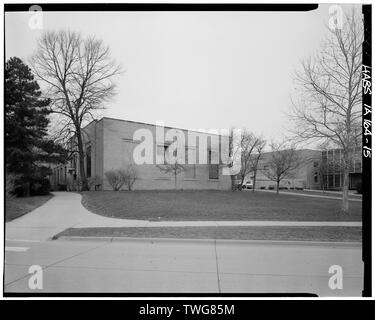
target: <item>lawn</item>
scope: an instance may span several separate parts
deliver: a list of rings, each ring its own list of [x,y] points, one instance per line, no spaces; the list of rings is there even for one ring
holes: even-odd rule
[[[18,198],[6,199],[5,210],[5,217],[6,223],[13,220],[26,214],[40,206],[50,199],[54,195],[44,195],[42,196],[37,196]]]
[[[70,228],[55,236],[54,239],[64,236],[69,237],[106,237],[157,238],[199,239],[220,239],[253,240],[310,241],[362,242],[362,227],[236,227],[226,226],[224,227],[146,227],[142,228],[138,227],[118,228]]]
[[[187,220],[191,221],[198,220],[271,220],[300,221],[361,221],[362,202],[350,201],[350,212],[344,215],[340,211],[341,200],[316,198],[282,194],[278,195],[274,193],[262,192],[200,191],[186,191],[179,191],[98,191],[84,192],[82,202],[87,209],[97,214],[105,216],[126,219],[137,219],[157,221],[169,220],[180,221]]]

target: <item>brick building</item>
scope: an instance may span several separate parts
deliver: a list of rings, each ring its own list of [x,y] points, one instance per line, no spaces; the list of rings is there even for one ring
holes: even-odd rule
[[[169,130],[169,136],[178,129],[149,124],[104,117],[97,121],[93,121],[84,128],[83,135],[85,154],[85,166],[86,176],[91,179],[95,178],[101,183],[97,183],[97,189],[112,190],[105,176],[105,171],[120,169],[133,162],[133,153],[137,145],[141,144],[143,138],[134,139],[135,132],[149,132],[152,138],[152,164],[135,164],[138,177],[133,187],[134,190],[157,189],[175,189],[174,175],[162,172],[157,166],[156,157],[163,157],[173,140],[167,138]],[[228,190],[231,186],[230,176],[223,175],[219,162],[215,161],[220,158],[223,146],[226,148],[230,145],[227,136],[180,129],[185,139],[185,158],[187,162],[188,157],[196,159],[196,164],[184,164],[185,171],[177,175],[177,189],[215,189]],[[55,167],[50,178],[51,184],[54,189],[64,185],[71,186],[79,179],[79,167],[78,154],[75,152],[67,164]],[[166,139],[158,139],[157,130],[162,131]],[[205,161],[201,161],[205,157]]]

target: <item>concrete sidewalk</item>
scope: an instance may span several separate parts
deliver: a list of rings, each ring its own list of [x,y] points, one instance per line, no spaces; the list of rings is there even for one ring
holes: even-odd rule
[[[328,199],[341,200],[343,199],[339,196],[335,196],[323,195],[313,194],[312,190],[311,192],[310,190],[311,194],[307,194],[294,192],[286,191],[284,192],[280,190],[279,195],[289,195],[307,197],[319,198]],[[362,202],[362,197],[358,195],[356,199],[350,198],[350,196],[355,196],[357,195],[350,195],[349,194],[349,199],[347,200],[357,202]],[[264,192],[274,193],[276,192],[275,190],[257,189],[257,191]]]
[[[54,192],[54,197],[40,207],[25,215],[6,224],[6,240],[13,240],[44,241],[68,228],[111,227],[161,227],[172,226],[176,227],[193,226],[336,226],[355,227],[362,226],[361,222],[310,221],[208,221],[160,221],[134,220],[111,218],[98,215],[86,210],[81,203],[81,195],[77,193],[63,192]]]

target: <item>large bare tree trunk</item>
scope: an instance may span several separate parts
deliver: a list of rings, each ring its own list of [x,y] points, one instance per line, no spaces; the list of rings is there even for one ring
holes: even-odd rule
[[[257,171],[254,171],[253,185],[253,189],[252,192],[255,192],[256,180],[256,175]]]
[[[80,177],[82,184],[82,191],[87,191],[89,190],[88,185],[88,183],[85,172],[85,164],[84,166],[85,157],[82,138],[81,131],[81,130],[79,126],[76,129],[77,135],[77,139],[79,158],[79,165]]]
[[[276,190],[278,195],[279,193],[279,186],[280,182],[278,179],[277,184],[277,189]]]
[[[343,172],[343,176],[344,180],[343,179],[342,196],[342,206],[341,211],[344,213],[348,213],[349,209],[348,193],[349,185],[349,164],[348,157],[347,155],[343,155],[345,156]]]
[[[243,186],[245,176],[243,174],[241,177],[241,186]]]

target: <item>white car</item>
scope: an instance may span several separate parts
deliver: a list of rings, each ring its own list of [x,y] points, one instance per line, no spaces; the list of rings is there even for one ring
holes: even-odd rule
[[[253,185],[251,181],[248,181],[242,185],[242,188],[245,189],[252,189],[253,187]]]

